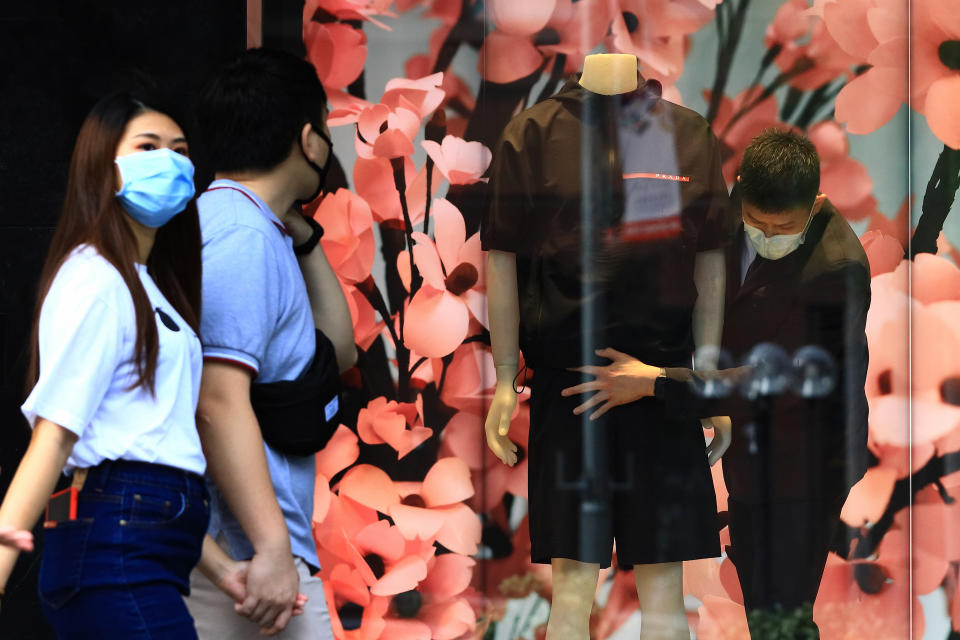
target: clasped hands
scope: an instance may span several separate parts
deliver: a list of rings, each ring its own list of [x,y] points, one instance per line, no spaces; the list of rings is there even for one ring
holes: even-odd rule
[[[570,369],[596,377],[595,379],[563,389],[560,395],[567,397],[595,392],[572,411],[576,416],[600,405],[590,416],[590,420],[595,420],[615,407],[654,395],[656,378],[660,375],[661,369],[644,363],[633,357],[611,348],[596,350],[597,355],[611,360],[610,364],[599,366],[583,366]],[[512,466],[518,462],[517,445],[508,438],[509,426],[517,401],[511,382],[498,371],[498,382],[485,423],[485,434],[489,448],[505,464]],[[715,435],[707,446],[708,461],[711,466],[719,460],[730,444],[732,429],[730,418],[725,416],[701,419],[704,428],[713,429]],[[689,369],[667,370],[667,377],[681,380],[689,378]]]

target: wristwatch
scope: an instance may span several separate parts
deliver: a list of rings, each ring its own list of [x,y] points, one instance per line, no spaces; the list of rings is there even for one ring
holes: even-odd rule
[[[293,247],[295,254],[299,256],[308,254],[315,248],[324,233],[322,226],[311,216],[304,216],[304,220],[312,229],[312,234],[306,241],[299,245]]]

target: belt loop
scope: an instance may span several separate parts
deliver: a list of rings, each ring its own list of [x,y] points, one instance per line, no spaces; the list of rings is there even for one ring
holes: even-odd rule
[[[89,468],[76,468],[73,473],[71,487],[78,491],[82,491],[88,475]]]

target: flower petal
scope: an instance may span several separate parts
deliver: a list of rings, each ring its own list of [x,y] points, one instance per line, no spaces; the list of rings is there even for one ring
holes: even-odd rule
[[[488,81],[501,84],[509,83],[531,75],[541,66],[543,59],[541,55],[529,38],[509,35],[500,31],[495,30],[486,34],[478,59],[479,70],[483,77]]]
[[[481,522],[479,516],[463,503],[436,510],[444,514],[444,524],[437,533],[437,541],[451,551],[465,555],[474,555],[477,551],[481,536]]]
[[[417,539],[426,540],[433,539],[444,523],[444,514],[438,511],[399,504],[394,504],[390,509],[389,514],[396,526],[407,540]]]
[[[447,457],[437,461],[427,473],[424,479],[421,495],[429,508],[450,505],[466,500],[474,495],[474,488],[471,482],[470,471],[466,463],[456,457]]]
[[[899,109],[906,95],[906,74],[900,69],[874,67],[845,85],[836,98],[835,109],[836,120],[846,124],[847,132],[855,134],[867,134],[877,130],[891,120]]]
[[[340,482],[339,494],[351,498],[360,504],[383,513],[389,513],[391,507],[399,503],[399,496],[390,479],[383,470],[368,464],[361,464],[349,470]]]
[[[404,558],[388,569],[386,573],[370,589],[371,594],[378,596],[391,596],[411,590],[416,588],[420,581],[426,577],[427,573],[426,561],[419,557],[412,556]]]
[[[387,562],[393,562],[399,560],[404,555],[405,543],[403,537],[398,529],[385,520],[378,520],[358,532],[353,541],[367,553],[375,553]]]
[[[960,149],[960,118],[957,111],[957,105],[960,101],[960,75],[954,74],[934,81],[929,87],[924,104],[924,112],[928,125],[935,136],[952,149]]]
[[[430,565],[427,577],[420,585],[420,590],[424,595],[428,595],[436,599],[450,599],[460,594],[470,585],[476,561],[469,557],[458,554],[443,554],[435,557]]]
[[[490,0],[487,5],[491,20],[497,28],[505,33],[516,36],[529,36],[544,28],[554,12],[556,0],[539,0],[535,2],[518,2],[514,0]]]
[[[895,470],[885,467],[879,466],[868,469],[865,475],[851,490],[841,512],[841,519],[851,527],[858,528],[868,523],[875,523],[879,520],[887,506],[891,497],[897,477]]]
[[[326,478],[332,478],[341,471],[354,463],[359,455],[358,437],[346,426],[340,425],[322,450],[316,454],[316,465],[317,473],[322,475]]]
[[[448,274],[459,264],[458,255],[465,242],[466,232],[463,216],[458,208],[445,198],[438,198],[433,201],[431,213],[435,221],[435,239],[437,250]]]
[[[453,601],[439,602],[425,605],[421,610],[420,617],[430,627],[433,640],[454,640],[462,637],[469,631],[473,630],[477,624],[477,615],[465,598],[459,598]]]
[[[438,291],[444,291],[446,287],[444,283],[445,277],[438,248],[430,237],[420,232],[413,232],[412,237],[415,242],[413,249],[414,262],[425,282]]]
[[[437,291],[428,287],[422,287],[412,299],[407,310],[403,338],[409,347],[424,357],[439,358],[453,352],[466,338],[469,325],[469,312],[461,300],[447,291]]]

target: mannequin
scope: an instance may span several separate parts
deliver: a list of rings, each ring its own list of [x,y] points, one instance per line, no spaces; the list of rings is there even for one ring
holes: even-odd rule
[[[487,283],[491,341],[496,373],[497,384],[485,422],[485,430],[488,446],[503,463],[512,466],[518,461],[518,447],[508,436],[510,420],[517,403],[514,381],[517,376],[521,311],[518,296],[517,253],[490,248],[488,252]],[[689,637],[682,595],[682,562],[664,562],[656,564],[635,564],[634,574],[643,617],[641,639],[646,640],[672,640]],[[547,640],[588,640],[589,622],[600,568],[599,564],[554,557],[550,561],[553,573],[553,601],[547,631]],[[693,311],[692,330],[698,354],[696,368],[714,370],[722,329],[724,286],[724,264],[722,248],[697,253],[693,275],[698,294]],[[585,58],[579,85],[590,92],[606,96],[629,93],[638,88],[637,57],[626,54],[593,54]],[[709,418],[703,425],[712,426]]]

